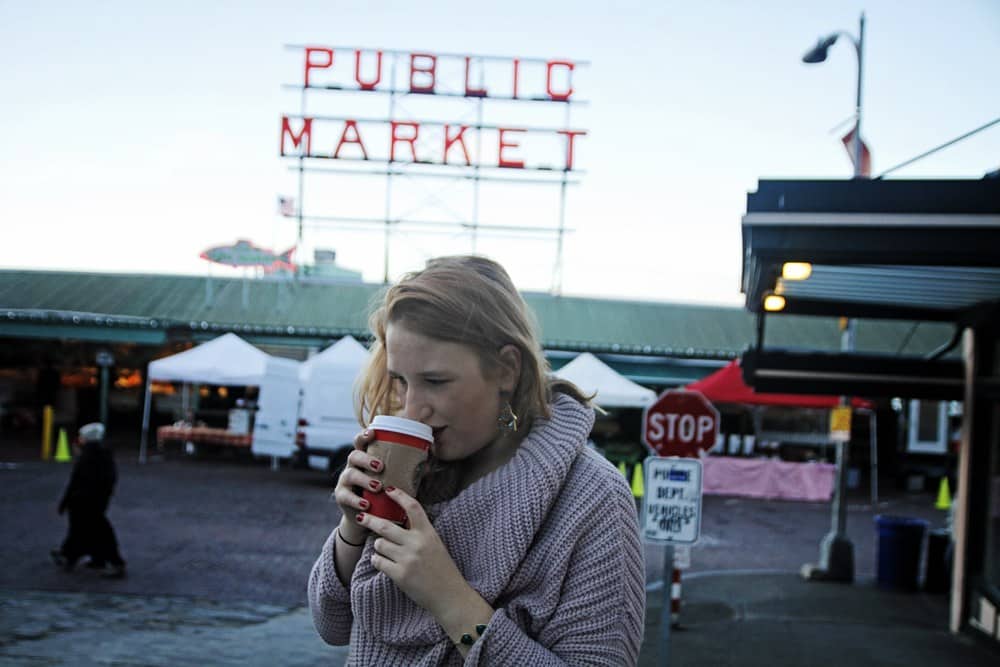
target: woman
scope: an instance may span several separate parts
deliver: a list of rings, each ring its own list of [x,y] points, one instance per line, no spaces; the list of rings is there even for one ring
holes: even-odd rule
[[[70,479],[58,506],[59,515],[69,511],[69,527],[67,535],[61,547],[49,552],[55,563],[70,572],[80,557],[90,555],[87,567],[102,570],[102,576],[110,578],[124,578],[126,571],[114,530],[106,514],[117,480],[117,469],[111,450],[104,445],[105,426],[96,421],[80,428],[74,450],[77,455]]]
[[[378,473],[382,463],[364,452],[373,437],[369,430],[360,433],[333,495],[344,514],[312,569],[308,591],[315,627],[327,643],[352,645],[348,665],[606,665],[634,665],[637,660],[644,622],[644,565],[633,499],[624,478],[606,461],[584,445],[594,420],[593,407],[575,386],[550,377],[525,304],[501,265],[479,256],[432,259],[424,270],[408,275],[389,290],[369,321],[375,338],[370,364],[360,387],[361,415],[394,414],[424,422],[434,428],[431,455],[415,499],[393,487],[382,488]],[[387,494],[408,513],[404,527],[368,514],[361,487]]]

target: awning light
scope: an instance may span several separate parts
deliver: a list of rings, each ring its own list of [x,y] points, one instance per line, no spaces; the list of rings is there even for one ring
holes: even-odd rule
[[[786,280],[806,280],[811,276],[812,266],[809,262],[785,262],[782,267],[782,278]]]
[[[770,294],[764,297],[763,305],[766,312],[777,312],[783,310],[786,304],[784,297],[774,294]]]

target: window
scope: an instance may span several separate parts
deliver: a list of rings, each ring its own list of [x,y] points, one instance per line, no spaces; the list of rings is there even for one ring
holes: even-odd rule
[[[937,454],[946,454],[948,442],[947,435],[947,403],[940,401],[924,401],[910,400],[910,407],[907,452],[914,453]]]

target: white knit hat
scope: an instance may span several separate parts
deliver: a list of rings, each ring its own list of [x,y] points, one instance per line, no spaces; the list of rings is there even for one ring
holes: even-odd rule
[[[103,440],[105,432],[105,428],[103,424],[99,422],[93,422],[82,426],[79,431],[79,439],[83,442],[99,442]]]

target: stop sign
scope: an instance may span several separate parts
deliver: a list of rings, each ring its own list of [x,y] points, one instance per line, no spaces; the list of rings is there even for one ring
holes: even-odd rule
[[[719,427],[719,412],[699,391],[669,390],[661,394],[656,401],[644,410],[642,438],[646,445],[661,456],[697,457],[700,451],[706,451],[716,444]]]

